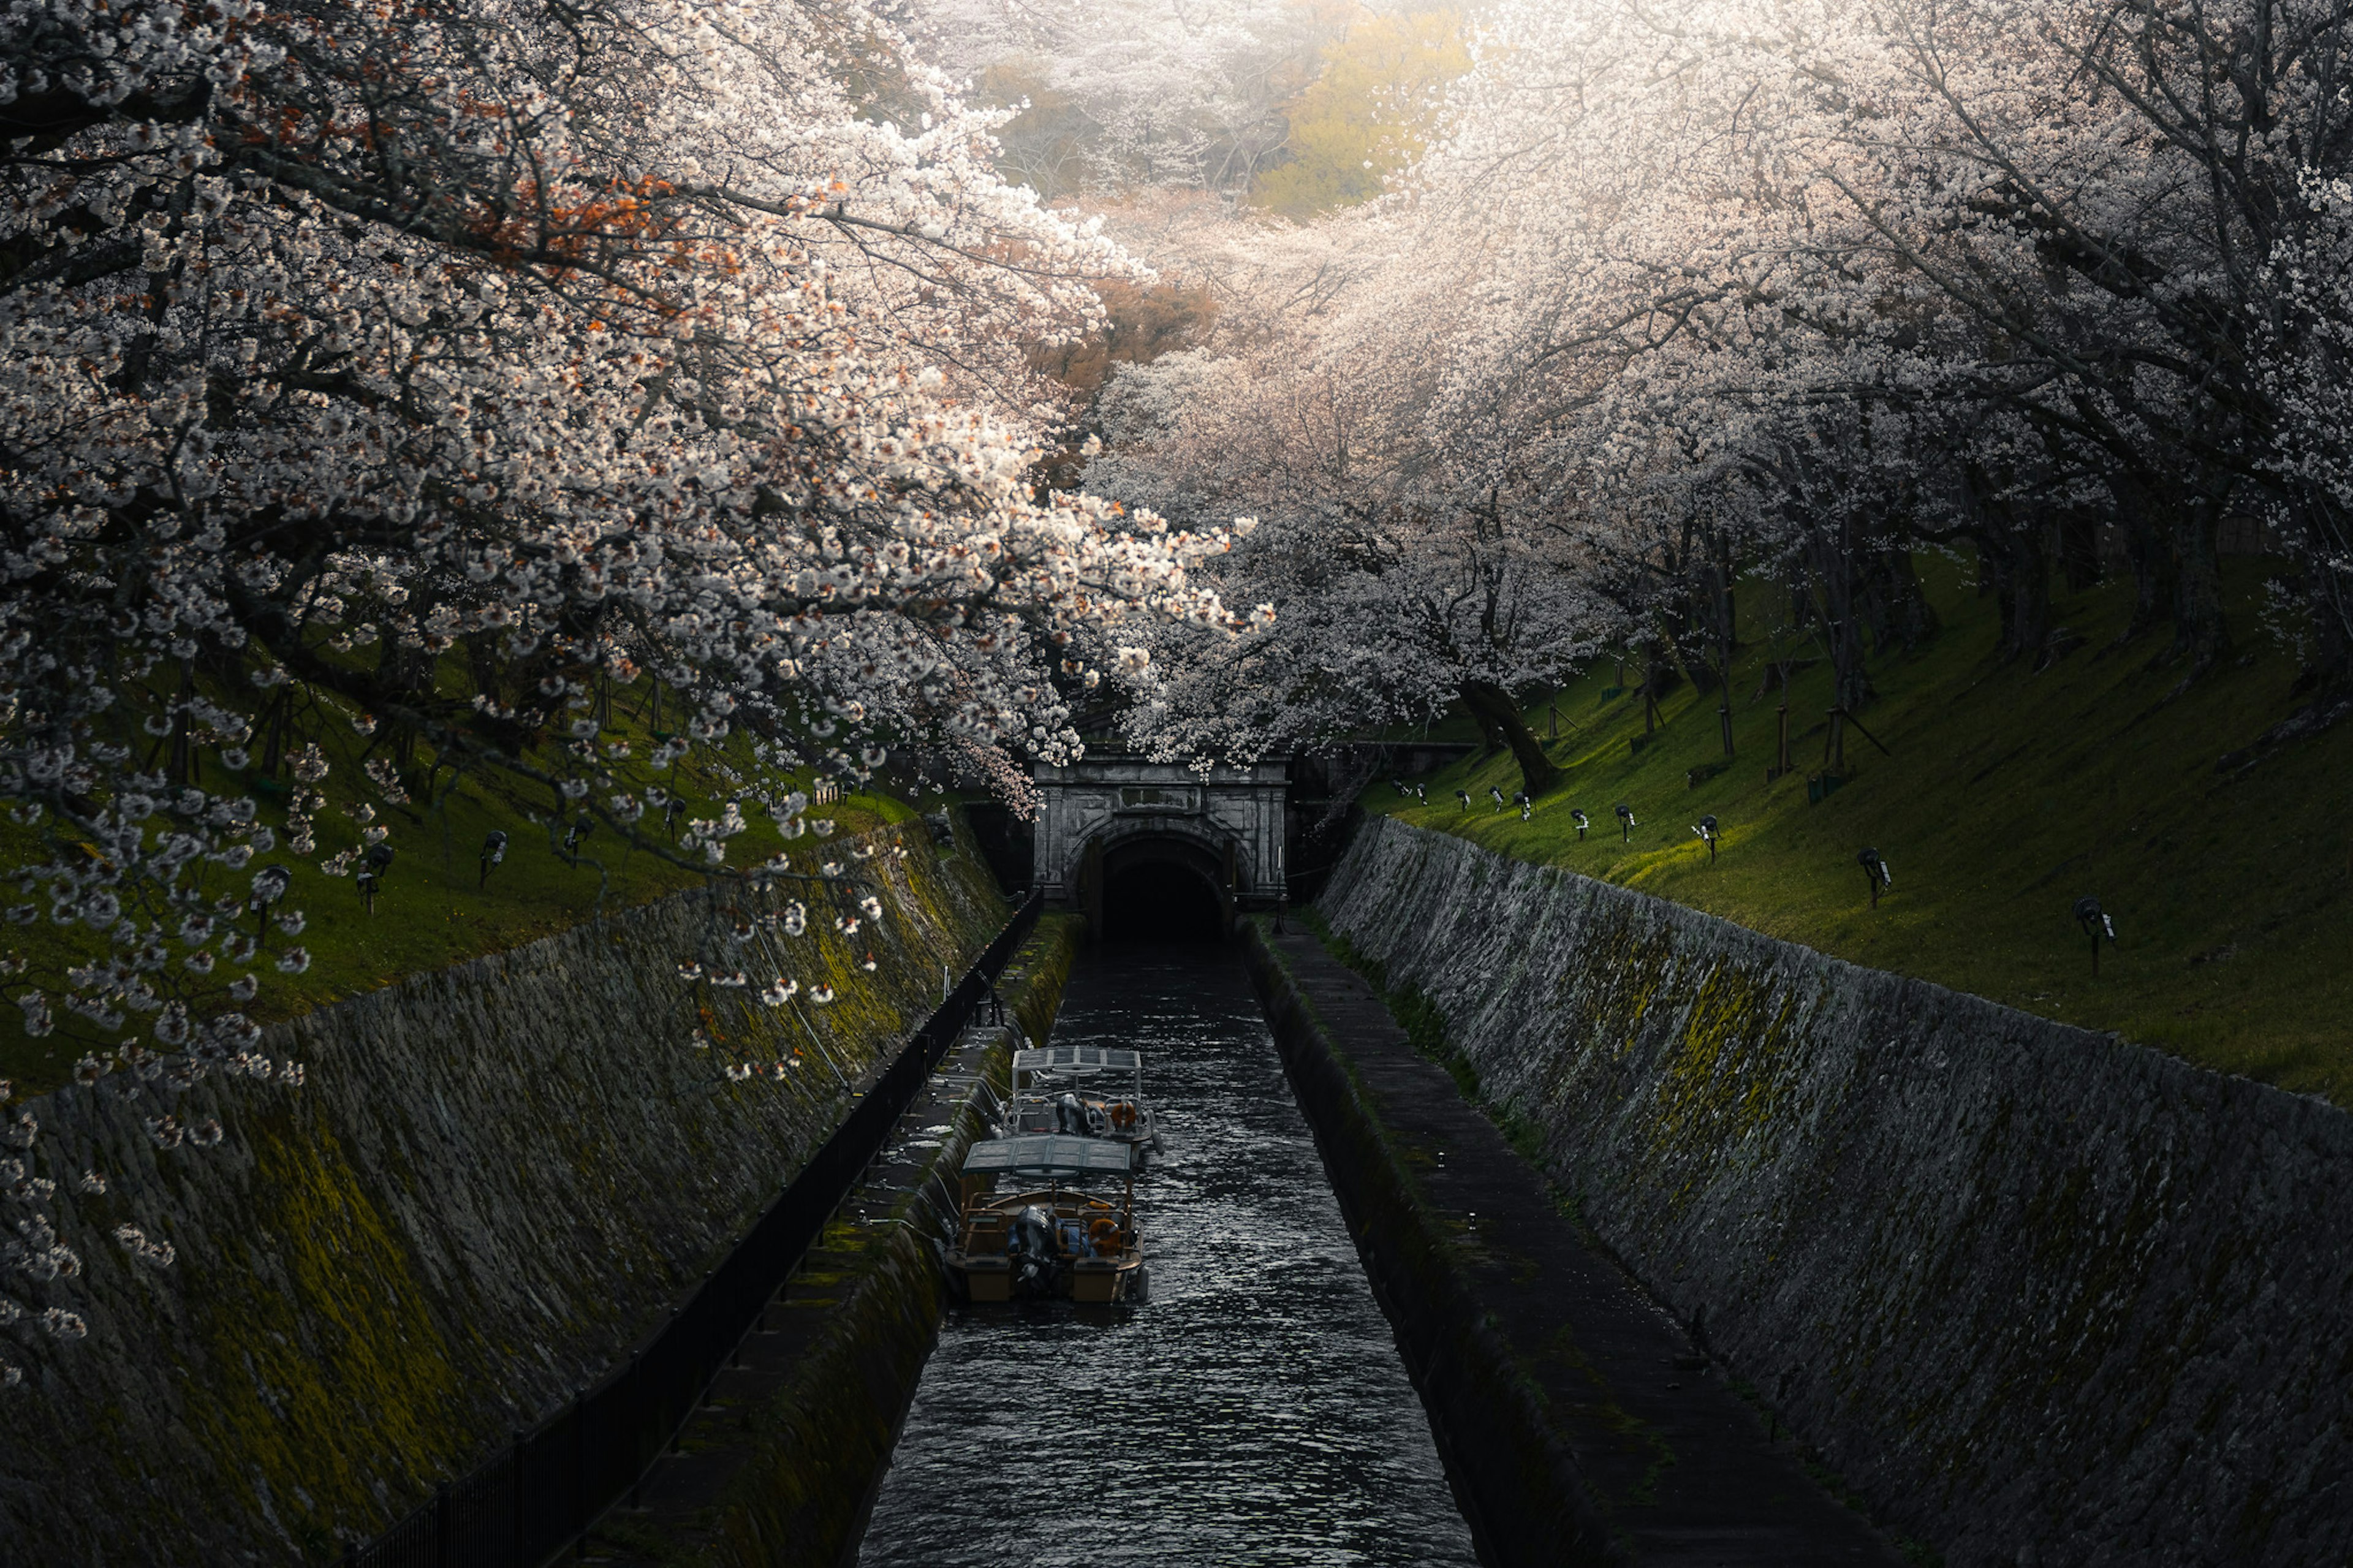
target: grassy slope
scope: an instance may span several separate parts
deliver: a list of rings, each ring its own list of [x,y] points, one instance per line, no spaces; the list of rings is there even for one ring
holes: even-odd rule
[[[216,971],[216,983],[250,969],[264,982],[249,1015],[268,1023],[392,983],[403,976],[515,947],[570,927],[605,909],[626,908],[703,883],[702,873],[631,847],[607,828],[590,836],[575,866],[553,848],[546,826],[553,798],[504,781],[469,776],[452,790],[445,773],[432,805],[376,806],[396,856],[369,915],[350,876],[332,882],[319,873],[317,861],[360,841],[360,825],[341,808],[359,794],[364,741],[340,725],[322,739],[332,763],[325,788],[333,804],[316,816],[318,854],[307,861],[283,848],[283,805],[265,805],[261,817],[280,829],[281,848],[255,861],[283,863],[298,873],[287,907],[303,910],[308,923],[298,938],[271,933],[269,953],[251,963]],[[25,1037],[15,1007],[0,1009],[0,1079],[13,1079],[19,1098],[37,1094],[69,1079],[73,1063],[95,1043],[69,1037],[78,1021],[60,1012],[58,1033],[37,1041]],[[700,746],[662,779],[663,788],[685,797],[690,817],[715,818],[724,799],[744,795],[718,768],[751,769],[740,739],[716,752]],[[788,845],[746,799],[750,830],[729,843],[729,865],[744,867],[789,848],[797,869],[814,870],[829,851],[810,835]],[[917,812],[895,797],[855,794],[807,814],[835,822],[835,837],[910,820]],[[617,698],[599,743],[627,740],[642,756],[652,742],[651,713],[641,691]],[[27,952],[77,938],[44,924],[0,931],[0,948]],[[505,859],[480,889],[479,847],[493,827],[511,835]],[[271,956],[299,942],[313,955],[311,970],[297,978],[277,973]],[[253,871],[210,872],[214,893],[247,889]],[[650,816],[640,826],[649,837],[667,844],[666,831]],[[206,783],[222,787],[208,753]]]
[[[2147,668],[2161,638],[2112,649],[2128,612],[2127,591],[2112,585],[2063,600],[2054,617],[2091,641],[2042,673],[1992,661],[1997,614],[1948,563],[1925,563],[1944,633],[1915,657],[1873,661],[1880,700],[1862,716],[1892,757],[1849,733],[1847,785],[1810,806],[1805,774],[1821,766],[1830,672],[1820,666],[1795,678],[1790,708],[1796,776],[1767,784],[1778,695],[1757,697],[1764,650],[1746,651],[1733,689],[1736,760],[1726,773],[1688,788],[1684,770],[1721,759],[1715,701],[1683,688],[1666,700],[1661,737],[1638,752],[1640,700],[1610,692],[1617,670],[1607,663],[1559,694],[1560,739],[1548,749],[1568,772],[1527,824],[1493,811],[1487,786],[1519,787],[1509,756],[1477,758],[1429,777],[1427,807],[1376,784],[1364,804],[1426,827],[1458,833],[1502,852],[1638,888],[1854,962],[1924,977],[2060,1020],[2122,1034],[2199,1062],[2353,1105],[2353,723],[2270,753],[2243,773],[2219,775],[2216,763],[2289,712],[2293,663],[2254,624],[2260,567],[2234,560],[2229,577],[2241,658],[2176,696],[2179,670]],[[2100,898],[2120,932],[2097,977],[2070,909],[2085,893]],[[1855,855],[1866,844],[1885,854],[1897,880],[1874,912]],[[1719,817],[1725,839],[1714,867],[1690,826],[1705,812]],[[1630,845],[1621,843],[1610,807],[1624,800],[1639,819]],[[1574,805],[1595,818],[1590,838],[1578,844],[1567,814]],[[1744,611],[1760,609],[1774,591],[1751,585]],[[1540,737],[1552,722],[1542,700],[1529,713]],[[1460,784],[1477,798],[1467,816],[1451,796]]]

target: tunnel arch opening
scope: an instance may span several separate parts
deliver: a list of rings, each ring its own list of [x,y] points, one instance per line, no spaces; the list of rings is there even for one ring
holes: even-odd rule
[[[1101,859],[1100,934],[1105,941],[1155,942],[1214,942],[1227,936],[1232,917],[1231,901],[1225,890],[1222,862],[1203,846],[1176,837],[1148,837],[1126,841],[1106,849]]]

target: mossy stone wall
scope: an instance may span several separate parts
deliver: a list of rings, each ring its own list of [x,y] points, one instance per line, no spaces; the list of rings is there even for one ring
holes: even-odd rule
[[[839,1121],[852,1091],[938,1004],[943,964],[961,972],[1010,913],[974,855],[938,857],[919,826],[827,846],[881,890],[888,913],[848,937],[820,908],[799,940],[765,928],[737,942],[736,922],[760,911],[751,895],[718,891],[674,897],[504,954],[407,980],[278,1027],[263,1048],[307,1063],[304,1088],[208,1080],[173,1107],[185,1120],[216,1114],[229,1130],[218,1149],[156,1151],[143,1131],[152,1102],[124,1100],[112,1083],[36,1100],[44,1173],[58,1180],[62,1226],[88,1266],[51,1297],[87,1316],[91,1333],[78,1346],[19,1340],[26,1384],[0,1394],[0,1561],[89,1564],[327,1563],[598,1376],[719,1257]],[[801,982],[798,1004],[770,1010],[744,990],[685,984],[677,967],[683,958]],[[718,1052],[692,1046],[697,1027],[765,1061],[799,1061],[785,1080],[726,1081]],[[180,1261],[165,1271],[137,1270],[107,1237],[126,1220],[174,1243]],[[73,1196],[71,1178],[88,1166],[111,1173],[105,1196]],[[819,984],[839,994],[825,1008],[805,998]]]
[[[1319,906],[1335,931],[1435,1006],[1482,1100],[1524,1136],[1599,1237],[1903,1533],[1938,1543],[1950,1568],[2353,1562],[2353,1117],[2333,1107],[1926,984],[1859,968],[1654,899],[1376,817],[1352,847]]]

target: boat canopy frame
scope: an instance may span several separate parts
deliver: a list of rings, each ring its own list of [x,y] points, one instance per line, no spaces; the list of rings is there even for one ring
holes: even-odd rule
[[[965,1175],[1133,1176],[1133,1145],[1115,1141],[1050,1132],[976,1142],[967,1152],[962,1169]]]
[[[1143,1053],[1132,1047],[1062,1045],[1017,1050],[1013,1055],[1011,1081],[1016,1095],[1038,1091],[1046,1082],[1065,1083],[1074,1088],[1092,1079],[1119,1074],[1128,1077],[1130,1095],[1140,1098],[1142,1090]]]

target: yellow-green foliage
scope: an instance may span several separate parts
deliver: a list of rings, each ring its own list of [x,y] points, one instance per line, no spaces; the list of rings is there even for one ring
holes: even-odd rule
[[[321,738],[332,768],[324,787],[335,803],[316,816],[317,855],[310,864],[282,848],[264,858],[298,870],[289,907],[303,910],[308,922],[299,938],[272,933],[269,952],[250,966],[265,983],[249,1015],[268,1024],[389,984],[404,975],[512,949],[588,920],[707,883],[704,872],[664,858],[670,836],[652,815],[638,825],[645,846],[634,847],[609,827],[598,827],[573,863],[551,841],[552,796],[504,775],[432,773],[430,752],[420,749],[408,773],[412,804],[377,807],[396,858],[370,915],[349,878],[332,882],[318,874],[315,862],[359,843],[362,826],[342,808],[361,797],[368,743],[343,724],[330,723]],[[902,801],[876,792],[851,795],[807,813],[837,824],[833,839],[783,841],[770,820],[745,801],[751,829],[730,842],[729,865],[741,867],[786,850],[801,871],[839,856],[839,838],[912,821],[917,814]],[[0,1024],[0,1078],[13,1079],[19,1096],[37,1094],[65,1082],[89,1042],[72,1037],[73,1019],[47,1039],[26,1039],[15,1009]],[[688,817],[715,818],[725,801],[744,794],[728,773],[750,777],[754,767],[740,737],[719,748],[700,748],[661,776],[662,787],[684,800]],[[0,951],[18,950],[46,971],[95,953],[88,935],[43,925],[0,939]],[[641,754],[654,743],[650,692],[617,695],[598,744],[627,742]],[[225,774],[208,759],[203,782],[210,788],[261,789],[261,818],[286,838],[283,781]],[[270,956],[298,942],[311,953],[311,968],[299,978],[276,973]],[[482,880],[479,849],[493,828],[511,836],[505,860]],[[0,849],[17,858],[34,848],[23,829],[0,828]],[[208,893],[243,889],[249,875],[213,871]]]
[[[2265,754],[2246,772],[2218,773],[2218,758],[2250,745],[2293,710],[2294,658],[2257,629],[2262,563],[2232,559],[2224,574],[2242,655],[2185,688],[2179,668],[2153,663],[2162,634],[2112,647],[2130,615],[2129,584],[2060,597],[2055,616],[2088,641],[2044,671],[1993,660],[1999,616],[1955,565],[1922,563],[1945,631],[1917,654],[1875,656],[1871,671],[1881,696],[1862,719],[1892,756],[1849,734],[1845,787],[1810,805],[1805,774],[1821,766],[1831,672],[1818,665],[1796,675],[1789,702],[1797,775],[1768,784],[1778,689],[1762,692],[1767,585],[1743,586],[1750,643],[1736,663],[1732,710],[1737,754],[1729,769],[1688,788],[1687,770],[1721,762],[1715,700],[1683,685],[1663,700],[1661,734],[1637,752],[1642,704],[1608,660],[1527,715],[1565,775],[1528,824],[1490,809],[1487,786],[1520,787],[1509,756],[1477,757],[1429,777],[1427,806],[1376,784],[1365,803],[1421,826],[1460,834],[1504,853],[1641,889],[1855,962],[1930,979],[2069,1023],[2112,1030],[2211,1066],[2353,1103],[2353,815],[2343,808],[2353,763],[2353,722]],[[2102,954],[2099,978],[2069,910],[2089,893],[2114,913],[2122,942]],[[1888,856],[1897,882],[1875,911],[1854,857],[1866,845]],[[1714,866],[1691,827],[1704,812],[1720,818],[1725,842]],[[1609,808],[1624,799],[1639,818],[1631,845],[1622,844]],[[1567,817],[1572,805],[1593,816],[1591,837],[1578,843]],[[1458,784],[1475,798],[1467,815],[1451,797]],[[1438,734],[1476,738],[1467,719]]]
[[[1298,220],[1368,200],[1381,193],[1388,178],[1418,160],[1447,84],[1470,69],[1458,13],[1443,9],[1397,16],[1370,16],[1357,21],[1324,50],[1322,71],[1290,107],[1288,160],[1259,175],[1256,198],[1272,210]]]

